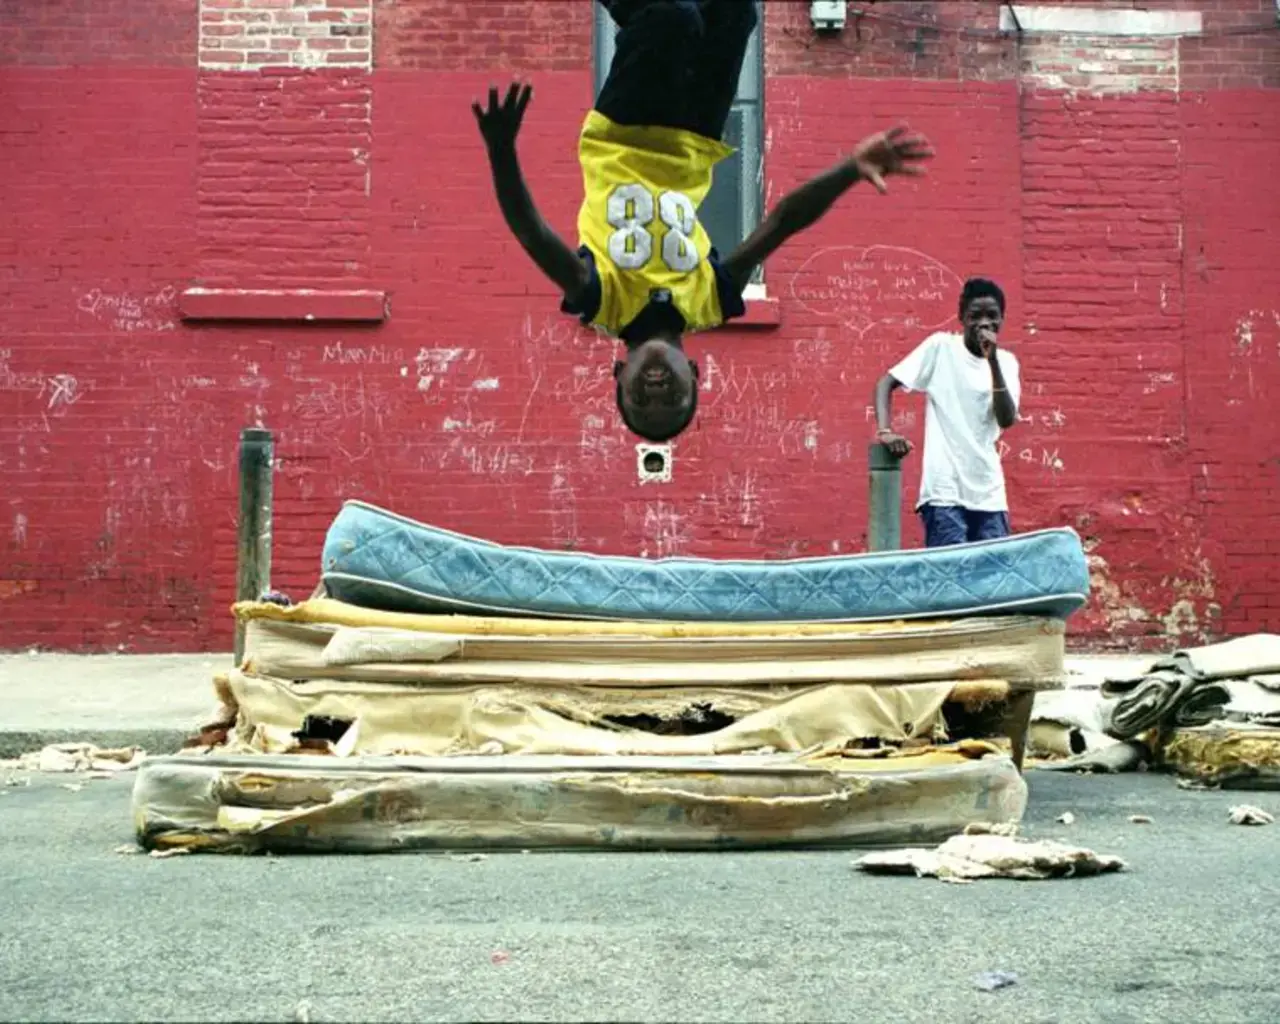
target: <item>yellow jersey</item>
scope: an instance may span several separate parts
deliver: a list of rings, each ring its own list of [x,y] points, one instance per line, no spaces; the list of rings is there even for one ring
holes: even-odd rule
[[[714,165],[735,151],[725,144],[690,131],[666,127],[620,125],[592,109],[583,124],[578,146],[585,194],[577,220],[581,252],[594,274],[586,296],[562,307],[617,338],[649,303],[652,290],[665,288],[690,333],[718,326],[729,316],[741,315],[741,301],[718,266],[709,237],[696,214],[711,186]],[[723,305],[720,297],[727,286],[730,293]]]

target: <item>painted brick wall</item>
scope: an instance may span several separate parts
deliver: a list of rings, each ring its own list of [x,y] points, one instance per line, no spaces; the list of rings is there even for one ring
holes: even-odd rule
[[[1274,299],[1280,288],[1271,227],[1280,219],[1280,200],[1273,171],[1280,154],[1280,108],[1272,95],[1248,89],[1196,94],[1183,103],[1185,254],[1183,270],[1186,315],[1185,378],[1186,455],[1183,464],[1190,485],[1185,515],[1201,546],[1198,572],[1185,573],[1173,607],[1181,619],[1203,590],[1215,594],[1222,608],[1221,621],[1229,631],[1275,631],[1280,615],[1280,546],[1275,513],[1280,497],[1280,419],[1275,412],[1280,375],[1280,312]]]
[[[178,329],[175,299],[195,247],[192,186],[195,169],[195,82],[190,70],[159,65],[143,68],[111,65],[49,70],[27,67],[0,68],[0,170],[6,202],[0,208],[0,470],[5,482],[0,634],[6,646],[40,642],[77,647],[131,644],[203,645],[202,620],[213,612],[202,578],[210,546],[200,528],[200,496],[209,492],[185,417],[165,400],[171,383],[201,374],[191,341]]]
[[[1063,466],[1050,487],[1029,486],[1029,507],[1074,525],[1086,539],[1098,592],[1096,607],[1116,633],[1157,628],[1149,609],[1161,606],[1158,594],[1190,556],[1170,525],[1189,494],[1180,448],[1184,446],[1182,394],[1173,384],[1181,377],[1183,349],[1178,95],[1163,88],[1129,95],[1089,97],[1039,90],[1024,97],[1022,274],[1024,283],[1023,336],[1042,393],[1028,433],[1038,451],[1052,450]],[[1159,573],[1142,574],[1129,582],[1143,595],[1113,593],[1117,566],[1138,557]],[[1105,460],[1095,459],[1100,447],[1108,451]]]
[[[235,443],[240,427],[262,422],[278,432],[275,583],[301,596],[314,585],[323,533],[342,499],[356,497],[500,541],[620,553],[774,557],[862,550],[870,391],[876,377],[929,329],[950,323],[961,278],[987,272],[1004,282],[1012,305],[1008,337],[1028,380],[1023,422],[1004,442],[1017,528],[1070,523],[1087,539],[1098,595],[1072,628],[1080,642],[1125,643],[1280,627],[1280,552],[1267,527],[1280,485],[1273,395],[1280,380],[1280,324],[1271,240],[1280,214],[1268,170],[1280,156],[1280,52],[1271,0],[1164,3],[1165,9],[1204,10],[1204,39],[1167,41],[1002,36],[995,2],[878,4],[838,38],[815,37],[804,4],[767,5],[766,186],[770,201],[841,156],[865,131],[904,117],[930,134],[942,154],[927,183],[848,197],[831,217],[769,262],[766,288],[780,302],[781,326],[724,331],[694,341],[705,375],[699,421],[678,446],[671,485],[640,485],[632,440],[615,420],[608,379],[614,348],[558,314],[556,296],[503,229],[468,105],[493,82],[528,74],[536,88],[521,147],[534,195],[555,227],[571,237],[579,192],[575,134],[591,94],[591,9],[580,0],[226,0],[75,3],[0,4],[0,178],[12,200],[0,213],[0,468],[11,485],[0,507],[6,570],[0,574],[0,647],[210,649],[227,644],[234,569]],[[392,315],[382,326],[180,323],[176,295],[192,283],[212,287],[371,287],[389,291]],[[919,441],[922,405],[898,401],[899,423]],[[920,466],[905,469],[910,499]],[[921,540],[908,512],[907,543]]]

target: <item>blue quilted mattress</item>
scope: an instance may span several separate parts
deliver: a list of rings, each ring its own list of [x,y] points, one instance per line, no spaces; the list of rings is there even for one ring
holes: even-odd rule
[[[440,612],[608,620],[682,620],[733,622],[877,621],[1003,614],[1037,615],[1065,619],[1085,603],[1090,583],[1079,535],[1069,528],[1044,530],[997,540],[945,548],[784,560],[644,559],[505,546],[417,522],[365,503],[349,501],[331,524],[324,544],[322,578],[330,596],[351,604],[383,610],[433,613]]]

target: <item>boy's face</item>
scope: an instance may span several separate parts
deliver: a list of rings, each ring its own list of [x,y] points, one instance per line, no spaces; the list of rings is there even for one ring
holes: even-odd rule
[[[629,349],[625,363],[616,363],[614,369],[618,384],[619,402],[626,421],[640,434],[651,439],[667,439],[682,430],[691,416],[698,379],[697,364],[688,359],[678,342],[665,338],[653,338]]]
[[[963,325],[966,346],[975,353],[984,354],[984,350],[994,341],[1002,326],[1003,318],[998,301],[993,296],[982,296],[971,300],[965,309],[961,319]]]

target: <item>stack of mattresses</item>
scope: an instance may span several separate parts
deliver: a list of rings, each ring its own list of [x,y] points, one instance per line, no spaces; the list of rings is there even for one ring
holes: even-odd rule
[[[505,547],[420,524],[361,503],[348,503],[329,530],[323,557],[323,595],[289,608],[263,602],[236,606],[247,633],[244,662],[216,682],[226,712],[212,750],[147,762],[134,797],[143,841],[223,849],[374,849],[482,846],[610,846],[670,848],[930,840],[977,822],[1018,819],[1027,795],[1015,763],[993,743],[949,739],[946,709],[1000,704],[1062,685],[1065,619],[1086,600],[1087,574],[1078,536],[1065,529],[949,549],[785,561],[645,560]]]

